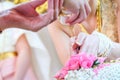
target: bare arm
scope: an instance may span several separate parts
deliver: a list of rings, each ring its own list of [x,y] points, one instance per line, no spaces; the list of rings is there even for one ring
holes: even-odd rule
[[[66,34],[70,34],[69,30],[62,25],[57,21],[55,21],[55,22],[49,25],[48,24],[48,29],[50,34],[52,38],[57,51],[59,57],[63,65],[68,59],[69,59],[71,51],[70,52],[71,48],[71,47],[69,35]],[[62,28],[64,28],[65,31],[66,29],[66,33],[64,32]]]
[[[18,54],[17,62],[16,63],[16,67],[15,80],[23,80],[23,78],[27,71],[29,66],[30,66],[31,60],[30,61],[31,55],[31,53],[30,48],[26,39],[25,35],[23,34],[18,40],[16,45],[16,49]]]

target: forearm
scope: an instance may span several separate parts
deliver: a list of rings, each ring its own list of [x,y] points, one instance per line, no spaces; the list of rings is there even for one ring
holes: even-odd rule
[[[2,11],[0,14],[0,29],[3,30],[4,29],[6,25],[5,24],[4,15],[3,17],[4,13]]]
[[[6,19],[9,17],[7,17],[9,13],[9,10],[5,10],[5,11],[0,12],[0,29],[2,30],[8,27],[9,25],[9,21],[8,20],[10,19]]]
[[[57,22],[53,23],[48,26],[48,31],[49,31],[53,41],[56,49],[57,51],[58,56],[62,64],[64,65],[69,58],[71,53],[70,49],[71,51],[70,46],[70,38],[58,27],[62,26]]]

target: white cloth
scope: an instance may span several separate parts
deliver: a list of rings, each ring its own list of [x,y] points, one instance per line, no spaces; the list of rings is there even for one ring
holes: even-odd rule
[[[58,58],[56,50],[51,38],[48,31],[47,27],[45,27],[45,28],[41,30],[38,32],[39,36],[39,37],[46,48],[49,53],[48,53],[50,56],[51,62],[50,63],[49,72],[50,70],[49,76],[49,80],[56,80],[54,77],[55,74],[62,68],[62,64],[60,62],[59,58]],[[42,78],[41,80],[43,80]]]
[[[0,53],[5,52],[15,51],[15,46],[17,41],[22,34],[25,34],[28,41],[31,47],[35,48],[39,48],[43,50],[45,50],[45,48],[43,44],[41,42],[37,34],[34,32],[29,31],[21,29],[15,28],[8,28],[10,29],[5,29],[0,35]]]
[[[5,2],[0,2],[0,12],[11,8],[15,5],[14,4],[8,1],[3,1]]]
[[[49,80],[49,76],[50,70],[49,71],[50,63],[50,59],[49,54],[39,38],[38,39],[38,35],[34,32],[24,30],[16,28],[11,28],[4,30],[0,35],[0,53],[7,52],[15,51],[15,46],[17,41],[22,34],[25,34],[30,46],[32,50],[32,54],[33,60],[32,58],[33,64],[33,68],[34,66],[35,71],[37,74],[39,78],[39,80]]]
[[[57,56],[56,51],[54,47],[51,39],[49,34],[47,30],[47,28],[42,29],[39,33],[39,38],[37,34],[33,32],[20,29],[14,28],[10,28],[12,29],[7,29],[2,32],[2,34],[0,34],[0,50],[1,52],[8,51],[14,51],[15,49],[15,45],[18,39],[21,35],[21,34],[25,33],[26,36],[32,50],[32,56],[33,66],[35,70],[35,72],[36,72],[39,79],[40,80],[54,80],[54,78],[53,78],[55,74],[61,67],[61,65]],[[13,7],[13,4],[9,2],[4,2],[4,4],[2,3],[0,3],[0,11]],[[5,49],[2,49],[3,48]]]
[[[15,41],[12,41],[16,39],[11,38],[11,33],[7,32],[7,30],[5,30],[2,32],[2,34],[0,34],[0,53],[2,53],[2,52],[6,52],[6,51],[14,51],[14,44],[15,44]],[[10,2],[0,2],[0,12],[10,8],[9,9],[12,8],[14,6],[13,3]],[[9,39],[10,37],[11,39]],[[8,47],[6,47],[7,45]],[[6,48],[4,48],[5,46]],[[6,32],[7,32],[7,33]],[[8,33],[9,33],[9,34]],[[5,37],[6,36],[6,37]],[[12,37],[13,37],[13,36]]]

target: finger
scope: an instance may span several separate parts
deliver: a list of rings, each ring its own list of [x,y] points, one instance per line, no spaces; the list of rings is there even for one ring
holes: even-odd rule
[[[78,44],[80,46],[83,44],[86,39],[87,35],[88,34],[82,32],[80,33],[79,34],[76,40],[76,44]]]
[[[75,21],[74,19],[74,21],[69,24],[72,25],[73,25],[77,23],[81,23],[84,19],[82,14],[80,13],[76,19]]]
[[[56,19],[58,17],[60,9],[60,0],[55,0],[55,13]]]
[[[35,8],[41,5],[47,1],[48,0],[33,0],[35,1],[30,1],[29,4],[34,8]]]
[[[81,47],[77,44],[75,42],[72,46],[72,49],[75,50]]]
[[[58,14],[59,16],[61,11],[62,13],[63,4],[64,0],[59,0],[59,14]],[[64,20],[64,22],[65,22],[65,21]]]
[[[55,0],[48,0],[48,10],[52,10],[50,9],[54,10],[55,8]]]
[[[80,47],[79,45],[75,43],[76,39],[76,37],[73,37],[71,38],[70,39],[72,46],[71,44],[72,47],[72,51],[75,53],[79,53]]]
[[[85,8],[87,16],[90,14],[91,10],[91,8],[88,1],[86,1]]]
[[[59,7],[60,5],[60,10],[62,8],[64,0],[60,0]]]
[[[76,37],[75,36],[70,38],[71,45],[73,50],[75,50],[77,46],[75,42],[76,42]]]
[[[48,12],[50,10],[54,10],[53,14],[51,15],[54,19],[55,20],[56,19],[55,14],[55,0],[48,0]]]
[[[80,23],[85,20],[87,16],[86,11],[84,6],[82,6],[80,12],[80,13],[77,19],[72,22],[71,21],[71,25],[75,24],[76,23]]]
[[[82,5],[80,9],[81,11],[81,16],[79,17],[82,17],[82,14],[84,19],[87,17],[86,8],[85,10],[85,5]]]
[[[79,44],[74,43],[72,46],[72,51],[75,53],[79,53],[79,51],[81,47],[82,46],[77,45]]]
[[[71,23],[77,19],[80,13],[78,10],[75,14],[74,12],[69,18],[68,16],[65,22],[67,23]]]

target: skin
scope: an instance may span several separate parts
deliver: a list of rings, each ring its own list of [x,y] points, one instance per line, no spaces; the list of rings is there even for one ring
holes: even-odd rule
[[[41,29],[58,18],[58,14],[59,15],[62,8],[63,7],[67,9],[67,11],[70,11],[72,16],[71,17],[67,17],[66,22],[70,24],[73,24],[81,22],[86,19],[86,18],[89,14],[91,10],[87,1],[88,0],[79,1],[79,0],[75,2],[76,1],[70,0],[48,0],[48,12],[43,15],[41,14],[39,14],[35,11],[36,7],[41,5],[47,0],[39,0],[41,1],[36,0],[34,1],[32,1],[18,5],[13,8],[12,9],[1,12],[0,13],[0,25],[1,25],[0,29],[2,30],[6,28],[10,28],[12,26],[19,28],[27,29],[28,30],[37,31]],[[73,8],[71,9],[69,5],[71,5],[71,7]],[[76,4],[77,2],[77,6]],[[72,5],[70,4],[74,4]]]
[[[57,51],[57,52],[62,64],[64,65],[69,58],[72,53],[72,51],[76,51],[76,50],[79,45],[80,49],[81,50],[77,51],[78,53],[85,52],[89,54],[94,53],[96,55],[97,55],[97,51],[99,47],[99,39],[98,37],[94,35],[83,34],[82,35],[80,30],[77,30],[81,27],[78,26],[77,28],[75,27],[74,26],[73,31],[65,26],[61,24],[57,21],[53,23],[48,26],[48,29],[52,38]],[[96,4],[92,4],[95,3],[95,0],[91,0],[89,3],[91,7],[91,11],[92,11],[89,15],[86,20],[81,23],[85,28],[89,34],[91,34],[96,28],[97,22],[95,13],[96,11]],[[111,55],[108,56],[108,60],[112,59],[116,59],[116,58],[120,57],[120,53],[119,55],[120,50],[119,47],[120,49],[120,44],[115,42],[113,43],[114,47],[111,51]],[[74,45],[71,45],[71,43],[70,39],[72,36],[77,37],[73,40]],[[75,33],[77,34],[72,34],[70,33]],[[71,48],[72,46],[72,50]]]
[[[57,51],[57,52],[62,64],[64,65],[65,63],[69,58],[72,53],[71,49],[72,51],[72,47],[70,46],[72,46],[70,38],[74,36],[77,36],[80,31],[81,31],[79,27],[79,26],[76,25],[75,28],[74,26],[72,31],[69,26],[66,26],[62,25],[58,20],[53,23],[48,25],[48,31],[49,31],[52,38]],[[92,15],[91,13],[90,15]]]
[[[1,25],[0,29],[2,30],[6,28],[9,28],[15,26],[13,27],[21,28],[34,31],[37,31],[49,24],[54,18],[53,15],[54,15],[54,11],[51,9],[47,10],[49,11],[43,15],[44,14],[38,14],[35,9],[36,9],[36,7],[41,5],[47,0],[43,0],[37,1],[39,0],[35,0],[33,1],[27,2],[16,6],[11,9],[1,12],[0,13],[0,25]]]
[[[17,42],[15,48],[16,46],[16,50],[18,54],[16,65],[16,70],[14,71],[16,71],[14,76],[14,80],[23,80],[24,76],[28,70],[28,69],[31,65],[31,51],[27,40],[25,34],[24,34],[22,35],[21,35]],[[34,72],[32,70],[31,68],[31,72]],[[34,73],[33,75],[35,76]]]
[[[58,22],[60,21],[56,21],[53,23],[48,25],[48,30],[50,34],[50,36],[51,36],[57,51],[59,57],[62,63],[64,64],[66,60],[67,61],[69,59],[71,51],[71,49],[70,44],[71,46],[70,42],[70,38],[69,37],[71,33],[72,36],[72,33],[70,32],[66,33],[67,30],[70,31],[69,28],[64,29],[63,31],[63,26],[63,25]],[[67,35],[68,33],[69,35],[69,36]],[[64,31],[65,30],[65,33]]]
[[[63,5],[65,8],[67,10],[72,13],[70,17],[67,17],[66,22],[70,24],[71,25],[78,23],[80,23],[87,18],[87,17],[91,11],[91,10],[88,0],[81,0],[83,1],[79,0],[75,0],[77,1],[71,0],[65,0]],[[69,6],[70,5],[72,6]]]
[[[71,13],[68,15],[72,15],[68,17],[67,17],[65,21],[67,23],[71,24],[71,25],[82,22],[84,20],[85,20],[91,11],[91,10],[88,0],[81,0],[83,1],[78,0],[74,1],[75,0],[48,0],[48,4],[49,4],[48,8],[53,9],[55,11],[55,15],[53,15],[57,18],[60,13],[63,7],[66,11],[69,11]]]

